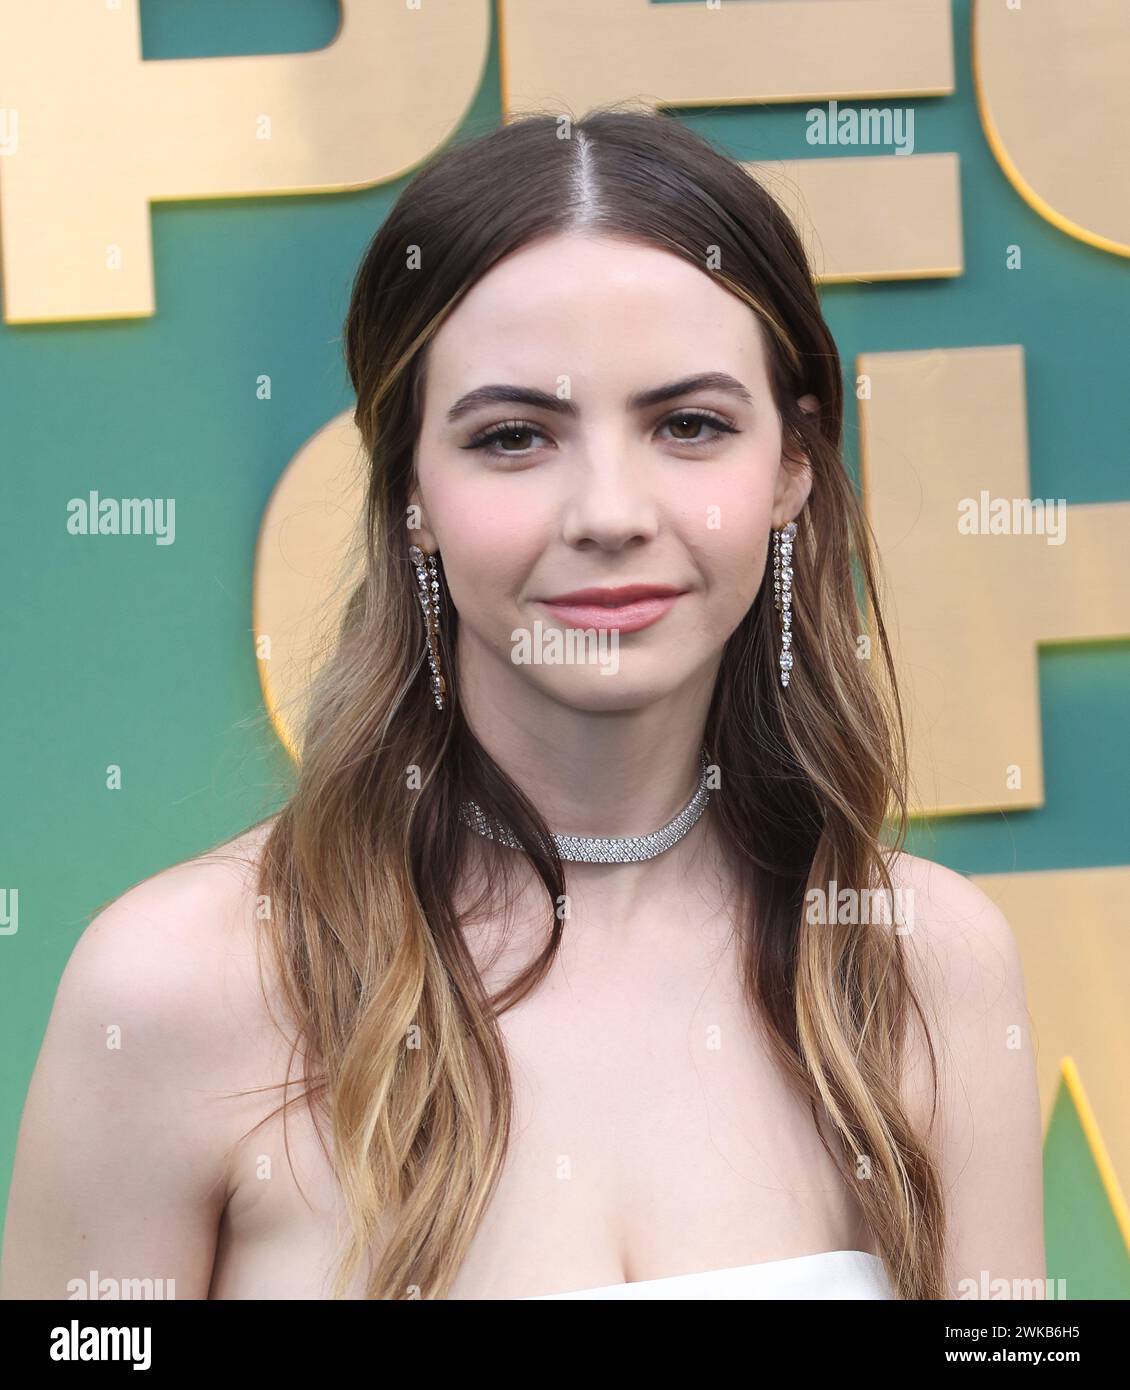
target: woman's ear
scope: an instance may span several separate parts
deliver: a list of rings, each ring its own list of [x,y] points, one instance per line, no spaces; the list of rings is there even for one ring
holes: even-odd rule
[[[785,525],[799,514],[808,498],[812,484],[811,463],[806,452],[799,449],[795,441],[787,439],[783,445],[774,498],[772,526],[777,530]],[[808,394],[798,399],[797,406],[807,414],[815,414],[819,408],[819,401],[814,395]]]

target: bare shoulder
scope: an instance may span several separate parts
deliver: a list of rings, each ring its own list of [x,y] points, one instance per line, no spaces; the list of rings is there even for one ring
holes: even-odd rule
[[[908,1060],[913,1080],[912,1105],[924,1100],[923,1080],[928,1068],[925,1027],[943,1078],[959,1086],[971,1052],[984,1049],[986,1031],[1009,1023],[1027,1025],[1027,1007],[1022,967],[1017,941],[1005,916],[981,888],[965,876],[938,863],[902,852],[890,864],[907,974],[923,1019],[910,1038]]]
[[[218,1051],[230,1040],[230,1029],[248,1021],[259,979],[256,962],[256,912],[259,857],[271,823],[264,822],[210,851],[156,873],[123,892],[94,916],[74,947],[59,985],[59,1001],[75,1003],[84,1012],[94,1003],[126,1005],[135,1027],[151,1024],[179,1045]]]
[[[242,1132],[270,1107],[249,1089],[282,1079],[270,1074],[285,1063],[286,1047],[261,979],[256,946],[256,889],[259,852],[270,825],[265,823],[206,854],[164,870],[133,886],[96,914],[75,945],[59,983],[21,1118],[5,1231],[3,1297],[62,1297],[75,1274],[95,1267],[109,1274],[173,1279],[181,1297],[207,1297],[218,1221],[231,1190],[233,1152]]]
[[[75,944],[59,983],[40,1065],[84,1059],[91,1050],[117,1052],[121,1104],[142,1103],[148,1087],[161,1087],[169,1097],[190,1089],[196,1097],[259,1084],[274,1022],[268,1008],[278,1010],[277,992],[272,988],[268,958],[259,950],[257,909],[259,856],[273,822],[264,822],[209,851],[165,869],[133,885],[96,913]],[[217,1130],[222,1128],[221,1116],[239,1107],[201,1106],[200,1114],[215,1114]]]
[[[76,946],[75,953],[96,949],[93,944],[131,938],[129,944],[142,949],[163,932],[175,936],[185,931],[195,939],[208,932],[218,939],[239,931],[241,909],[245,909],[257,878],[260,855],[272,822],[261,823],[217,847],[155,873],[127,889],[98,912]],[[198,916],[202,908],[211,909],[204,918]]]
[[[929,1134],[946,1194],[949,1224],[948,1265],[952,1297],[965,1296],[963,1280],[981,1281],[983,1274],[1011,1281],[1042,1280],[1045,1274],[1042,1214],[1042,1124],[1033,1033],[1018,942],[1006,917],[981,888],[959,873],[917,856],[902,853],[891,865],[893,887],[902,889],[906,926],[901,933],[910,981],[922,1010],[937,1068],[938,1107],[933,1111],[933,1073],[922,1028],[912,1029],[905,1082],[908,1113],[924,1135]]]
[[[915,983],[923,995],[922,1002],[946,1013],[983,1010],[989,1000],[1004,993],[1020,1001],[1024,992],[1021,962],[1015,935],[1003,913],[977,884],[950,868],[912,854],[899,853],[890,866],[896,896],[901,888],[907,958]]]

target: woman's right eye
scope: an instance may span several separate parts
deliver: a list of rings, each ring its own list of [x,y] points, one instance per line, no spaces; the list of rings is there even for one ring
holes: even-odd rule
[[[526,442],[533,438],[547,439],[530,421],[513,420],[491,427],[475,435],[463,448],[471,450],[482,450],[497,457],[520,457],[535,450]],[[504,443],[515,447],[502,447]]]

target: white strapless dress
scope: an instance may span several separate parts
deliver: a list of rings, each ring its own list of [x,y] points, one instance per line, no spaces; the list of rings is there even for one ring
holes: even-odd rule
[[[519,1302],[541,1299],[656,1299],[743,1300],[801,1299],[822,1300],[879,1300],[896,1298],[880,1258],[861,1251],[847,1250],[827,1252],[756,1264],[530,1297]]]

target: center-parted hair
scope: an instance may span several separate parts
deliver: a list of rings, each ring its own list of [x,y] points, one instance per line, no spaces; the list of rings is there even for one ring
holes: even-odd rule
[[[840,362],[801,242],[781,207],[744,168],[670,116],[603,107],[572,123],[554,115],[528,115],[435,156],[412,177],[366,251],[355,278],[343,339],[369,471],[364,575],[350,594],[337,642],[312,687],[295,788],[265,840],[258,889],[273,905],[261,927],[286,1001],[295,1053],[303,1055],[301,1096],[325,1135],[352,1224],[333,1293],[341,1296],[362,1269],[369,1298],[445,1298],[498,1183],[511,1132],[513,1089],[499,1016],[535,987],[551,966],[564,926],[554,909],[567,884],[540,813],[478,742],[464,719],[456,677],[459,616],[449,605],[440,637],[449,697],[440,713],[431,693],[407,523],[428,346],[461,297],[502,258],[543,237],[580,232],[655,246],[683,259],[745,302],[762,327],[787,456],[809,459],[813,479],[794,545],[793,669],[787,690],[779,685],[771,567],[753,604],[726,644],[704,734],[721,781],[706,812],[740,877],[741,983],[788,1083],[810,1108],[821,1140],[859,1203],[899,1297],[944,1298],[944,1196],[926,1138],[913,1130],[900,1097],[910,1028],[924,1021],[895,926],[810,922],[804,909],[807,890],[880,890],[895,898],[889,865],[906,832],[906,748],[890,650],[881,618],[873,538],[841,453],[843,390]],[[525,850],[490,850],[490,872],[475,909],[504,910],[515,861],[532,865],[545,890],[545,949],[497,994],[488,994],[465,940],[456,887],[468,882],[468,838],[458,807],[468,797],[514,830]],[[860,660],[860,635],[869,633],[879,660]],[[820,402],[811,414],[796,405],[808,393]]]

